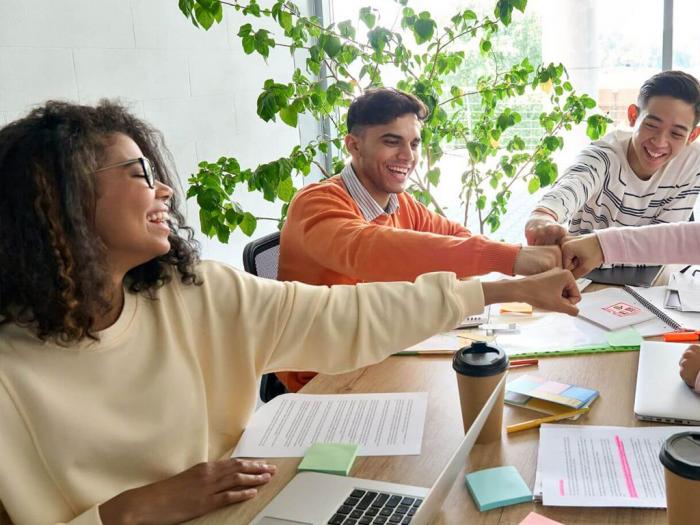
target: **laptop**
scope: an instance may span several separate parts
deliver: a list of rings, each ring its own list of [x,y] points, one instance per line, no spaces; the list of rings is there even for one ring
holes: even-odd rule
[[[640,351],[634,409],[635,414],[638,419],[673,424],[700,425],[700,396],[684,383],[679,374],[679,361],[688,344],[643,341]]]
[[[311,472],[298,473],[286,486],[251,522],[256,525],[365,524],[374,523],[428,525],[440,510],[446,497],[466,463],[469,454],[484,424],[505,384],[505,375],[494,390],[474,422],[433,485],[429,488]]]

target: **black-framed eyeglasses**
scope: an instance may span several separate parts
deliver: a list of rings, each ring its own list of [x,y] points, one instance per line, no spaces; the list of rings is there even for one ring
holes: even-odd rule
[[[154,189],[155,185],[155,178],[153,166],[148,158],[144,157],[140,157],[138,158],[132,159],[102,167],[96,170],[95,173],[103,171],[111,168],[130,165],[132,164],[139,163],[142,169],[142,173],[135,176],[140,176],[144,178],[148,184],[149,188]]]

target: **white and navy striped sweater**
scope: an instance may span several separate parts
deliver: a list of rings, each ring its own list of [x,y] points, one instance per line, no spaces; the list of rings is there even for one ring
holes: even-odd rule
[[[631,169],[627,160],[626,153],[632,134],[628,132],[616,131],[593,143],[583,150],[555,184],[538,203],[538,207],[548,208],[556,213],[561,223],[570,221],[569,229],[572,234],[581,234],[613,226],[633,226],[686,221],[692,212],[700,187],[700,145],[694,143],[684,149],[673,159],[646,181],[639,179]]]

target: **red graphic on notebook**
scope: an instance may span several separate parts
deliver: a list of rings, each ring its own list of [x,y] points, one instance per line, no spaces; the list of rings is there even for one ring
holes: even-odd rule
[[[616,316],[621,317],[626,317],[638,314],[642,310],[632,305],[628,304],[624,302],[619,302],[602,309]]]

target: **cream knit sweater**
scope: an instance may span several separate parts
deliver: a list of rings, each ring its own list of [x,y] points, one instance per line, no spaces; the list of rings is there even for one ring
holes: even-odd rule
[[[311,370],[326,373],[339,373],[378,362],[398,350],[456,324],[466,315],[481,312],[484,300],[479,281],[459,281],[450,273],[427,274],[410,283],[379,283],[354,286],[317,287],[259,279],[215,262],[200,263],[197,271],[204,282],[203,286],[183,285],[177,277],[158,291],[156,300],[128,293],[118,322],[100,333],[100,342],[86,341],[68,348],[39,340],[27,329],[12,325],[0,325],[0,501],[16,525],[61,523],[100,524],[98,505],[123,491],[175,475],[197,463],[222,457],[234,447],[255,407],[257,378],[264,372],[280,370]]]

